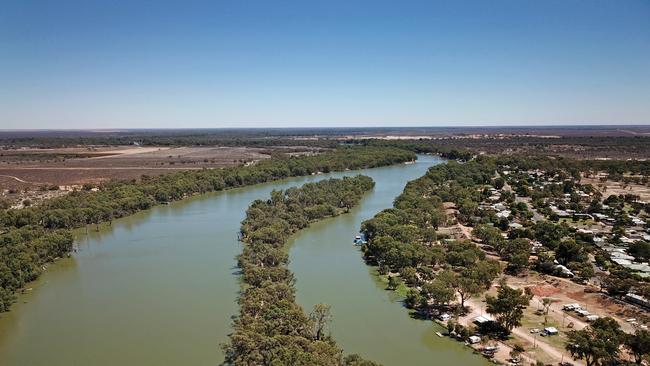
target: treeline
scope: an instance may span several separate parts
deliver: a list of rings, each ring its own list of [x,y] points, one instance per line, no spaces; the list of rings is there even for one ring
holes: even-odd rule
[[[88,225],[97,225],[147,209],[157,204],[178,200],[191,195],[262,183],[285,178],[332,171],[378,167],[416,159],[415,153],[395,148],[340,147],[329,152],[313,156],[292,157],[278,155],[253,165],[228,168],[178,172],[152,177],[143,176],[140,181],[112,181],[93,189],[74,191],[67,195],[49,200],[38,206],[21,209],[9,209],[0,211],[0,285],[0,311],[6,311],[13,300],[15,291],[27,281],[34,280],[40,271],[30,270],[39,267],[55,258],[67,254],[72,246],[72,240],[64,247],[68,250],[52,252],[49,248],[54,247],[59,238],[48,234],[60,230],[67,230]]]
[[[646,160],[588,160],[567,158],[563,157],[551,158],[544,156],[530,156],[525,158],[514,156],[502,155],[497,158],[497,163],[501,166],[508,166],[515,167],[520,170],[539,169],[552,173],[568,172],[572,177],[579,178],[581,173],[594,173],[603,172],[607,173],[618,180],[626,174],[650,176],[650,161]]]
[[[7,311],[15,298],[14,293],[27,283],[36,279],[42,272],[46,264],[58,258],[66,255],[72,250],[73,236],[69,230],[59,230],[49,231],[36,227],[26,226],[0,235],[0,312]]]
[[[570,156],[578,158],[590,159],[595,156],[616,159],[627,159],[631,157],[639,158],[647,157],[650,152],[650,136],[640,136],[629,137],[621,136],[565,136],[557,138],[547,138],[536,136],[499,136],[495,135],[489,136],[484,135],[476,138],[460,138],[456,137],[435,139],[435,144],[452,148],[465,149],[478,153],[482,152],[495,155],[510,154],[517,156]],[[506,131],[502,133],[510,133]]]
[[[83,146],[102,145],[130,145],[134,143],[153,146],[179,146],[183,145],[204,146],[297,146],[317,146],[334,147],[339,144],[339,139],[343,136],[372,134],[376,135],[401,133],[414,130],[410,128],[356,128],[289,128],[263,129],[249,128],[213,129],[139,129],[110,132],[81,131],[0,131],[0,146],[25,147],[23,146],[40,147]]]
[[[633,334],[625,333],[616,320],[610,317],[603,317],[595,320],[588,326],[580,330],[572,330],[567,333],[568,338],[565,348],[574,359],[584,360],[587,366],[608,365],[638,365],[645,364],[650,356],[650,331],[640,328]]]
[[[295,139],[300,136],[331,135],[335,130],[331,130],[327,134],[326,130],[306,129],[187,129],[177,130],[143,129],[112,132],[111,133],[87,131],[32,131],[28,132],[16,131],[0,132],[0,146],[21,147],[28,146],[32,147],[51,148],[71,146],[120,145],[131,145],[135,143],[147,146],[180,146],[184,145],[201,146],[292,146],[296,145],[325,146],[335,147],[337,141]]]
[[[470,160],[475,154],[471,151],[459,146],[449,146],[438,143],[439,139],[434,141],[425,139],[419,140],[389,140],[374,139],[370,140],[363,140],[359,143],[366,146],[383,147],[395,147],[412,151],[419,154],[437,154],[446,159],[465,161]],[[350,141],[350,143],[355,143],[355,141]]]
[[[402,194],[395,200],[394,207],[383,211],[362,224],[362,230],[369,242],[363,246],[364,256],[368,262],[378,265],[380,273],[390,275],[389,284],[395,286],[397,277],[410,288],[406,300],[406,305],[426,313],[433,307],[448,307],[458,296],[462,312],[465,300],[488,289],[501,270],[499,263],[494,260],[486,259],[484,252],[470,241],[442,240],[440,244],[436,230],[448,220],[442,202],[452,202],[458,207],[460,215],[473,216],[477,209],[476,203],[482,200],[483,191],[476,188],[490,183],[494,172],[493,162],[489,159],[480,159],[461,164],[454,161],[430,168],[424,176],[408,183]]]
[[[375,148],[341,147],[331,152],[313,156],[297,157],[275,156],[271,159],[263,160],[253,165],[228,168],[178,172],[152,177],[144,175],[140,181],[116,181],[107,183],[98,187],[98,191],[84,190],[76,191],[65,196],[45,201],[42,205],[18,210],[5,210],[0,213],[0,227],[20,227],[28,225],[35,225],[50,229],[79,227],[129,215],[157,204],[181,199],[190,195],[203,193],[267,182],[290,177],[350,169],[370,168],[413,160],[417,157],[411,152],[394,148]]]
[[[343,357],[342,352],[328,333],[329,306],[318,304],[308,316],[295,301],[294,277],[287,267],[288,255],[284,246],[290,235],[318,220],[340,214],[357,204],[364,194],[374,186],[372,179],[365,176],[357,176],[352,178],[332,179],[306,184],[299,188],[291,188],[284,191],[272,191],[270,199],[253,201],[240,228],[244,246],[243,252],[237,258],[242,277],[243,289],[239,298],[240,313],[233,325],[234,331],[230,336],[230,341],[223,346],[226,355],[225,364],[240,365],[376,365],[355,355]]]

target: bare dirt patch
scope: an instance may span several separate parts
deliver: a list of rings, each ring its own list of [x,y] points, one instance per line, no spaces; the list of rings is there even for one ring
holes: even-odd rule
[[[43,185],[81,185],[87,183],[97,183],[113,179],[136,179],[143,175],[157,175],[180,170],[190,170],[208,168],[218,168],[268,158],[268,154],[263,153],[261,149],[240,147],[231,148],[213,147],[122,147],[42,149],[23,149],[3,151],[0,160],[0,183],[4,189],[24,190]]]
[[[625,320],[629,318],[636,318],[643,324],[646,319],[645,312],[637,307],[617,300],[599,291],[595,287],[578,284],[566,279],[542,275],[532,272],[524,278],[519,278],[508,276],[510,285],[521,288],[529,287],[535,296],[534,302],[546,297],[556,300],[551,307],[552,312],[548,316],[555,317],[557,322],[572,321],[578,329],[586,325],[586,319],[572,312],[563,312],[562,304],[577,303],[592,314],[612,317],[617,320],[624,330],[628,332],[634,332],[632,325]]]
[[[546,285],[542,284],[542,285],[531,286],[530,288],[532,293],[536,296],[543,297],[548,297],[553,295],[559,292],[559,291],[560,290],[555,287],[550,285]]]
[[[649,201],[650,199],[650,187],[643,185],[631,183],[626,184],[626,183],[607,180],[603,182],[596,178],[587,178],[583,177],[580,183],[587,184],[591,184],[601,192],[605,198],[611,195],[632,194],[640,196],[640,200]]]

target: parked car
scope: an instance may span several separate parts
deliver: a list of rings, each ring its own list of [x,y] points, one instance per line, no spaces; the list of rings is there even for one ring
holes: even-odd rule
[[[544,334],[548,336],[555,335],[556,335],[560,332],[554,327],[548,327],[544,328]]]
[[[577,313],[577,314],[582,317],[585,317],[591,314],[586,310],[582,309],[575,312]]]
[[[580,309],[580,305],[576,303],[572,303],[574,304],[567,304],[563,305],[563,310],[568,311],[573,311],[577,309]]]

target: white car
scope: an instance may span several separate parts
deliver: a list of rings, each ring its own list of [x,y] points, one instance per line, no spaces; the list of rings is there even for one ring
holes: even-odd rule
[[[582,309],[575,312],[581,316],[581,317],[585,317],[590,315],[590,313],[586,310]]]

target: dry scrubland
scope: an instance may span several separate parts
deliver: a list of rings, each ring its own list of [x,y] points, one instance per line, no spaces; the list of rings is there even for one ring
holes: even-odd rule
[[[641,200],[650,201],[650,186],[632,183],[627,183],[609,180],[601,181],[600,179],[591,177],[583,177],[581,181],[585,184],[591,184],[602,192],[603,196],[633,194],[639,196]]]

